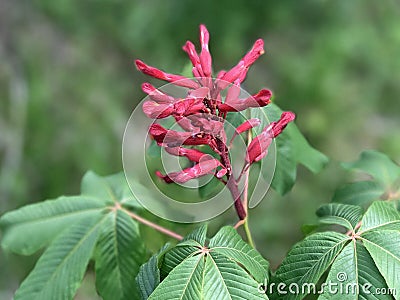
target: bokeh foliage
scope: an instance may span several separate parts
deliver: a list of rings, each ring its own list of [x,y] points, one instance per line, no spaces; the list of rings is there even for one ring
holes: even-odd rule
[[[345,174],[335,161],[353,161],[362,150],[374,148],[386,153],[396,161],[400,160],[399,112],[400,80],[400,4],[394,0],[375,1],[371,0],[335,1],[314,0],[300,1],[192,1],[100,1],[54,0],[18,1],[4,0],[0,5],[0,155],[0,212],[6,211],[28,203],[65,194],[74,194],[79,188],[79,180],[88,168],[104,175],[121,171],[121,140],[125,124],[133,108],[144,97],[139,86],[146,78],[134,70],[133,58],[141,58],[163,69],[180,72],[187,61],[185,54],[180,48],[187,39],[196,40],[199,23],[205,23],[211,34],[211,47],[216,69],[226,69],[233,65],[258,37],[265,38],[266,52],[249,73],[245,87],[250,93],[266,86],[274,91],[274,99],[282,108],[296,111],[297,124],[313,145],[334,159],[321,175],[316,177],[304,169],[299,169],[298,182],[291,194],[282,198],[270,193],[258,208],[252,211],[251,221],[258,248],[276,267],[292,243],[301,238],[300,225],[313,217],[316,206],[330,199],[334,187],[345,181]],[[27,271],[32,262],[0,253],[0,299],[6,298]],[[214,229],[231,219],[213,221]],[[154,236],[154,249],[159,248],[158,236]]]

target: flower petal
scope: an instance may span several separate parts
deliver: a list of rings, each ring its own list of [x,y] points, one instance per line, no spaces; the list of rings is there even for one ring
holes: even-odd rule
[[[146,115],[148,117],[152,119],[159,119],[167,117],[174,113],[174,108],[171,104],[167,104],[163,103],[160,104],[154,101],[145,101],[142,106],[143,111]]]
[[[222,112],[227,112],[240,111],[244,110],[248,108],[261,107],[265,106],[270,103],[270,98],[271,100],[272,95],[271,91],[264,89],[263,89],[256,94],[245,99],[240,99],[238,98],[229,100],[224,103],[218,105],[218,109]]]
[[[155,78],[164,80],[172,83],[178,86],[186,87],[188,88],[195,89],[200,87],[198,83],[183,76],[166,73],[156,68],[146,65],[143,61],[139,60],[136,60],[135,62],[137,69],[147,75],[151,76]]]
[[[272,141],[272,136],[270,136],[267,132],[263,132],[257,136],[252,140],[247,149],[247,154],[245,159],[247,164],[252,164],[252,163],[260,160],[264,157],[265,157],[268,152],[268,148],[270,145]]]
[[[169,154],[177,156],[184,156],[188,158],[190,160],[195,162],[199,162],[202,158],[204,158],[205,153],[200,151],[196,149],[192,149],[181,147],[166,147],[165,149]]]
[[[197,164],[192,167],[176,172],[173,172],[166,175],[162,175],[159,171],[155,174],[161,178],[167,183],[175,182],[176,183],[184,183],[190,180],[209,174],[214,173],[216,168],[222,164],[218,160],[213,158],[209,155],[206,154],[207,158],[203,159]]]
[[[292,112],[283,112],[281,115],[280,120],[279,120],[276,122],[272,122],[265,130],[271,134],[274,138],[278,136],[283,130],[287,125],[287,124],[295,119],[295,114]]]
[[[202,49],[201,53],[200,54],[200,61],[203,72],[206,77],[210,77],[210,76],[212,72],[212,59],[208,48],[209,38],[209,33],[204,24],[200,25],[200,42]]]
[[[262,39],[258,39],[254,44],[252,48],[239,62],[239,63],[230,70],[226,72],[224,76],[220,77],[223,81],[220,82],[218,86],[222,89],[226,88],[227,84],[224,82],[232,83],[239,78],[239,83],[243,82],[246,76],[249,67],[264,53],[264,48],[263,50],[264,43]]]
[[[142,90],[147,94],[148,94],[151,99],[160,103],[170,103],[175,102],[175,98],[162,92],[149,83],[143,83],[142,86]]]

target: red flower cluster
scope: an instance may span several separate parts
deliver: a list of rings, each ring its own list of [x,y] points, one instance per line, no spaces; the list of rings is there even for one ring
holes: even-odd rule
[[[165,175],[159,172],[155,173],[167,183],[183,183],[207,174],[213,174],[227,186],[232,193],[239,218],[243,220],[246,216],[246,212],[241,202],[237,179],[233,178],[231,164],[228,153],[233,140],[238,135],[260,124],[260,119],[251,119],[238,126],[228,145],[224,127],[224,123],[227,113],[242,111],[249,108],[263,107],[270,103],[272,95],[271,91],[264,89],[247,98],[240,98],[240,85],[244,80],[250,67],[264,52],[264,42],[260,38],[255,42],[251,50],[241,59],[237,65],[227,71],[220,71],[214,79],[212,75],[212,59],[208,48],[209,38],[209,33],[204,25],[200,25],[200,40],[201,50],[199,55],[193,43],[188,40],[182,49],[188,54],[193,66],[192,71],[195,78],[191,79],[178,75],[170,74],[150,66],[139,60],[135,62],[138,70],[155,78],[167,81],[177,86],[189,88],[186,98],[176,98],[157,89],[149,83],[144,83],[141,88],[150,98],[143,103],[143,111],[149,118],[158,119],[173,117],[184,131],[178,131],[167,129],[157,123],[153,123],[148,132],[158,144],[163,147],[169,154],[177,156],[184,156],[194,163],[192,167]],[[284,112],[279,120],[270,124],[257,136],[248,145],[244,171],[253,163],[262,159],[266,154],[273,138],[279,135],[289,122],[294,121],[295,115],[291,112]],[[206,144],[220,157],[217,159],[196,149],[183,146],[197,146]],[[221,92],[227,88],[225,97]]]

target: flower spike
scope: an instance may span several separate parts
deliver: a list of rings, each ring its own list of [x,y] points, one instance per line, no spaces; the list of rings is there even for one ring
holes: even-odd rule
[[[252,108],[259,108],[268,105],[271,101],[272,94],[270,90],[264,89],[246,98],[240,98],[241,84],[245,79],[250,66],[264,53],[264,43],[262,39],[256,40],[251,49],[229,70],[216,72],[216,78],[212,78],[212,59],[209,49],[210,35],[205,25],[200,25],[200,49],[199,53],[192,41],[187,41],[182,48],[187,54],[193,66],[192,70],[195,80],[179,75],[174,75],[148,65],[140,60],[134,61],[138,70],[157,79],[163,80],[188,89],[183,96],[176,98],[156,88],[149,83],[142,84],[142,89],[148,96],[142,107],[146,116],[153,119],[170,118],[181,128],[179,131],[165,128],[159,124],[153,123],[149,128],[149,135],[168,153],[175,156],[186,157],[193,165],[182,170],[164,174],[157,170],[156,175],[167,183],[184,183],[188,181],[211,173],[222,182],[230,191],[238,217],[242,220],[246,219],[247,211],[244,205],[243,193],[239,190],[240,178],[251,165],[266,156],[271,143],[296,116],[290,112],[283,112],[279,120],[271,123],[258,135],[251,140],[246,150],[245,164],[239,176],[235,179],[229,150],[235,137],[261,124],[260,120],[255,118],[247,120],[237,127],[228,145],[225,128],[226,118],[233,113]],[[207,145],[213,153],[213,156],[203,152]]]

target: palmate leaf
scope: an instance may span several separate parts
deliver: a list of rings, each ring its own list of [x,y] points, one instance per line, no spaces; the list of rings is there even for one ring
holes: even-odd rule
[[[305,239],[294,246],[278,269],[273,280],[276,286],[277,285],[282,282],[287,286],[294,284],[300,287],[306,284],[316,284],[320,278],[332,263],[344,247],[349,240],[349,236],[334,232],[325,232],[323,233],[316,233],[305,238]],[[275,289],[272,299],[301,299],[307,294],[307,290],[303,291],[300,290],[299,293],[289,293],[285,295],[279,295]]]
[[[166,276],[150,296],[149,299],[188,299],[192,300],[201,299],[207,300],[222,299],[267,299],[266,295],[259,292],[259,284],[267,283],[269,274],[268,267],[268,262],[263,259],[259,253],[244,242],[232,227],[224,227],[212,238],[207,247],[205,240],[206,227],[204,226],[185,238],[185,240],[167,252],[162,265]]]
[[[155,289],[161,281],[160,266],[165,253],[169,247],[168,243],[161,248],[159,252],[152,256],[146,263],[141,266],[138,274],[136,280],[137,286],[142,300],[146,300]]]
[[[33,270],[20,286],[15,295],[15,300],[29,300],[56,299],[64,300],[72,299],[83,278],[88,263],[92,255],[102,221],[97,222],[95,217],[85,219],[74,225],[60,235],[51,245],[41,257]]]
[[[186,258],[194,253],[205,244],[206,238],[207,228],[206,224],[197,228],[192,232],[185,236],[182,242],[181,242],[173,248],[168,251],[163,259],[163,265],[161,271],[162,277],[166,277],[170,271],[178,265]]]
[[[361,207],[352,205],[347,205],[336,203],[332,203],[323,205],[317,210],[317,214],[321,223],[330,224],[335,224],[340,225],[350,230],[354,228],[361,219],[362,215],[362,211]]]
[[[44,202],[26,206],[14,211],[7,213],[0,218],[0,225],[3,231],[2,248],[24,255],[30,255],[45,246],[58,234],[73,223],[99,214],[104,207],[104,203],[101,200],[88,197],[77,196],[67,197],[62,196],[54,200],[48,200]]]
[[[361,242],[352,242],[345,247],[341,253],[340,253],[330,269],[326,282],[332,283],[331,286],[325,286],[324,291],[318,300],[328,300],[335,299],[342,300],[374,299],[379,300],[392,299],[390,295],[376,295],[376,288],[387,287],[384,279],[375,265],[370,255]]]
[[[82,180],[81,187],[81,194],[91,196],[97,199],[101,199],[107,204],[114,204],[116,201],[126,206],[138,208],[142,207],[137,201],[126,182],[125,176],[122,172],[108,176],[103,177],[89,170],[84,176]]]
[[[293,186],[296,180],[297,164],[301,164],[314,173],[320,172],[328,162],[328,158],[323,154],[312,147],[310,145],[294,123],[290,123],[287,127],[276,139],[277,154],[276,167],[273,180],[272,181],[272,188],[282,195],[288,192]],[[256,135],[267,125],[266,120],[273,121],[278,120],[282,111],[279,107],[274,104],[270,104],[262,108],[251,110],[251,117],[260,119],[262,123],[259,127],[254,129],[254,135]]]
[[[369,150],[362,152],[358,160],[354,162],[346,163],[341,164],[344,168],[349,170],[354,169],[360,170],[367,173],[372,176],[375,180],[379,182],[384,186],[390,187],[393,182],[397,180],[400,176],[400,167],[397,165],[384,154],[373,150]]]
[[[370,204],[372,201],[377,200],[385,193],[385,189],[380,183],[373,181],[360,181],[358,182],[350,183],[335,191],[332,201],[340,203],[364,206]]]
[[[240,236],[237,234],[236,230],[231,227],[223,227],[210,241],[209,246],[214,253],[220,254],[226,257],[239,262],[250,274],[259,282],[263,282],[268,275],[269,264],[256,250],[246,243],[244,243]]]
[[[366,173],[372,177],[371,180],[355,182],[355,183],[348,184],[336,191],[332,201],[337,202],[366,206],[368,206],[372,201],[379,200],[400,200],[400,166],[397,165],[384,154],[373,150],[370,150],[362,152],[357,161],[342,164],[343,167],[348,170],[357,170]]]
[[[362,239],[363,243],[373,259],[380,272],[385,279],[388,286],[396,291],[400,291],[400,232],[393,230],[381,230],[379,231],[374,231],[363,234]],[[400,299],[400,295],[396,294],[396,299]]]
[[[300,288],[300,292],[282,295],[274,294],[275,299],[302,299],[310,290],[301,291],[302,285],[311,283],[316,285],[324,273],[329,270],[324,291],[319,299],[392,299],[388,294],[388,289],[400,290],[400,215],[390,202],[375,201],[362,217],[360,227],[353,227],[349,233],[345,235],[334,232],[320,232],[309,236],[292,249],[276,273],[273,282],[277,284],[283,283],[287,286],[294,284]],[[335,205],[325,210],[330,214],[339,212],[343,216],[348,215],[348,206]],[[386,294],[376,294],[378,290],[386,290]],[[330,290],[330,283],[340,290]],[[396,294],[394,298],[399,299],[400,295]],[[351,222],[356,222],[358,217]]]
[[[364,232],[374,230],[391,229],[395,229],[400,230],[400,214],[390,203],[385,202],[375,201],[369,208],[366,212],[362,220],[362,223],[360,228],[360,232]]]
[[[124,211],[117,210],[112,213],[108,214],[103,226],[96,249],[95,256],[96,285],[99,293],[104,299],[130,299],[138,297],[136,287],[133,281],[139,271],[139,267],[143,263],[145,255],[145,248],[140,236],[138,224],[131,219]]]
[[[79,285],[93,252],[95,253],[96,277],[96,283],[100,294],[104,300],[113,299],[130,299],[137,296],[136,286],[134,280],[139,270],[141,263],[146,259],[139,233],[138,225],[128,214],[127,208],[138,208],[136,201],[130,194],[125,178],[122,173],[106,177],[102,177],[92,172],[87,172],[82,181],[82,195],[76,196],[62,197],[27,206],[5,214],[0,220],[0,224],[4,234],[2,245],[5,249],[22,254],[29,255],[50,244],[33,270],[22,284],[16,293],[15,299],[27,300],[36,299],[71,299]]]

